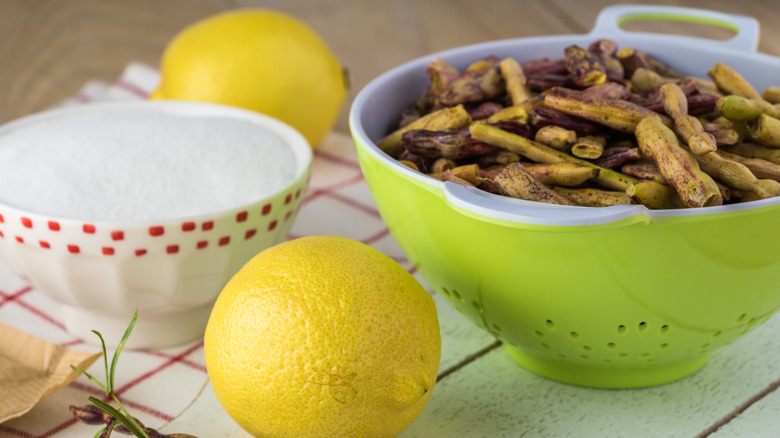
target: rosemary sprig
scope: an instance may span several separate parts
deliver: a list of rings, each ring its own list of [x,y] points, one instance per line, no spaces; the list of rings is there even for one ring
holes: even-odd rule
[[[138,317],[137,309],[121,340],[116,348],[109,368],[106,345],[102,335],[97,330],[92,330],[100,339],[102,348],[106,375],[106,380],[105,384],[81,368],[71,365],[72,369],[85,375],[86,377],[95,382],[105,391],[107,396],[114,400],[119,408],[119,410],[99,399],[90,395],[89,400],[100,409],[107,413],[116,420],[100,431],[95,435],[107,438],[111,435],[111,430],[120,423],[126,427],[132,434],[139,438],[150,438],[143,427],[131,416],[119,400],[114,393],[114,378],[119,356],[127,341],[134,327]]]

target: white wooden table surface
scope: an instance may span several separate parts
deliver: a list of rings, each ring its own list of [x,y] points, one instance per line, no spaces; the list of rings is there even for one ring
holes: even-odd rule
[[[494,339],[468,321],[439,296],[435,296],[443,338],[440,376],[429,402],[421,414],[400,437],[408,438],[453,437],[507,437],[682,438],[706,437],[719,438],[772,438],[780,436],[780,392],[774,391],[780,382],[780,318],[776,317],[729,345],[715,351],[711,360],[697,373],[672,383],[649,388],[612,390],[585,388],[559,383],[537,376],[517,365]],[[190,431],[209,438],[250,438],[225,414],[208,384],[197,400],[179,417],[160,430],[164,432]]]

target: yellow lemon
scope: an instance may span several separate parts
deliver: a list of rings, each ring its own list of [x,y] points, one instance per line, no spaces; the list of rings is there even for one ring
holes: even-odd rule
[[[156,99],[189,100],[210,102],[240,107],[260,112],[288,123],[302,133],[313,147],[317,146],[335,124],[347,92],[346,77],[338,60],[320,36],[304,23],[293,17],[276,11],[261,9],[236,9],[210,16],[185,28],[176,35],[166,48],[161,61],[161,83],[149,98]]]
[[[327,236],[297,238],[270,248],[255,256],[232,278],[218,297],[207,325],[204,348],[208,374],[218,400],[232,418],[254,437],[324,438],[331,437],[395,437],[418,416],[431,395],[439,368],[441,341],[434,300],[409,273],[394,261],[373,248],[350,239]]]

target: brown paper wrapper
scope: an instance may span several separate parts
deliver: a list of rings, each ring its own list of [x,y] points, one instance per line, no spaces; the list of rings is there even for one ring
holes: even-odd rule
[[[100,357],[101,353],[88,353],[66,348],[46,341],[2,323],[0,323],[0,423],[20,416],[29,411],[40,401],[67,385],[80,374],[72,369],[71,364],[85,370]]]

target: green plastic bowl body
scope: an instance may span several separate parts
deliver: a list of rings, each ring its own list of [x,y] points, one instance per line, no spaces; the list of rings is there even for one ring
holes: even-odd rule
[[[455,49],[412,61],[379,77],[360,92],[351,109],[350,122],[361,167],[381,215],[397,242],[431,287],[470,320],[502,341],[512,358],[526,368],[548,378],[577,385],[612,388],[641,387],[669,382],[689,375],[704,365],[714,350],[733,341],[769,319],[780,307],[780,234],[773,229],[780,221],[780,198],[702,209],[651,211],[639,206],[598,208],[554,206],[510,199],[421,175],[388,157],[373,143],[388,133],[397,114],[418,97],[428,82],[424,67],[438,55],[460,68],[488,55],[512,56],[520,62],[544,56],[557,57],[570,44],[586,45],[602,35],[589,34],[507,40]],[[755,53],[727,50],[689,38],[626,34],[616,42],[655,54],[684,72],[701,76],[718,61],[736,67],[759,89],[770,85],[780,67],[780,59]]]

